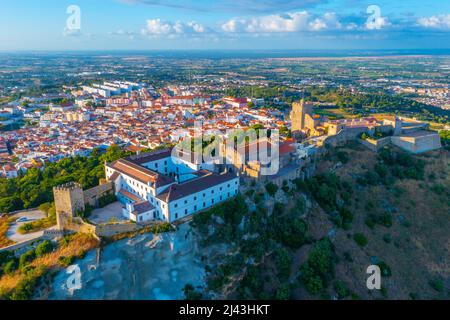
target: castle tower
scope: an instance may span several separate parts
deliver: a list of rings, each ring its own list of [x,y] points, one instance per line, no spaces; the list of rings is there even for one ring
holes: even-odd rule
[[[292,110],[290,116],[292,124],[292,132],[297,132],[302,130],[305,129],[305,116],[308,115],[312,116],[312,112],[313,108],[312,104],[305,103],[303,99],[299,102],[295,102],[294,101]]]
[[[67,221],[76,216],[78,212],[84,212],[85,210],[84,195],[83,190],[80,184],[72,182],[66,184],[55,187],[53,189],[55,205],[57,220],[58,229],[63,230],[65,226]]]

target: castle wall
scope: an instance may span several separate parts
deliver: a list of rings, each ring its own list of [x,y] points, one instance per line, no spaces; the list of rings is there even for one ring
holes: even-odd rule
[[[64,185],[53,188],[55,203],[56,212],[58,213],[64,212],[68,214],[73,216],[79,211],[85,211],[84,199],[84,195],[82,189],[80,185],[75,183],[70,183],[65,185]]]
[[[361,140],[363,139],[358,139],[359,142],[372,151],[376,152],[385,146],[391,143],[391,137],[384,137],[386,138],[379,139],[377,140],[373,139]]]
[[[114,191],[114,187],[112,182],[107,182],[107,183],[100,185],[84,191],[83,195],[85,204],[89,204],[90,206],[95,207],[98,205],[98,199],[110,193],[112,194]]]
[[[119,224],[107,224],[101,225],[96,227],[96,234],[100,237],[111,237],[118,234],[137,231],[142,227],[134,223],[121,223]]]
[[[425,136],[413,137],[408,137],[402,136],[396,137],[392,137],[392,143],[397,146],[403,149],[412,153],[416,154],[429,151],[434,150],[441,148],[440,138],[438,134],[430,134]]]

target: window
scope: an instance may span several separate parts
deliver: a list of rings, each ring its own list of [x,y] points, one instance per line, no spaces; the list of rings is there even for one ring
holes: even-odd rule
[[[223,199],[222,194],[220,197],[221,202]]]
[[[178,219],[178,213],[175,214],[175,219]]]
[[[228,191],[227,196],[228,197],[230,197],[230,193]]]
[[[168,166],[167,165],[167,161],[168,160],[164,161],[164,165]]]
[[[186,200],[185,199],[184,204],[187,204],[189,202]]]
[[[188,211],[189,210],[185,209],[185,215],[187,215]]]
[[[198,200],[197,199],[197,197],[194,197],[194,201]]]
[[[212,198],[211,203],[214,204],[214,199],[213,200]]]
[[[220,191],[222,191],[222,189],[224,188],[220,187]]]
[[[203,203],[203,207],[206,207],[206,203],[204,201]]]
[[[206,195],[207,194],[203,193],[203,197],[206,197]]]
[[[155,168],[158,168],[158,163],[155,163]]]
[[[197,211],[197,206],[195,205],[194,207],[194,211]]]
[[[177,202],[174,206],[176,209],[178,206]]]
[[[211,190],[211,194],[214,194],[214,190]]]

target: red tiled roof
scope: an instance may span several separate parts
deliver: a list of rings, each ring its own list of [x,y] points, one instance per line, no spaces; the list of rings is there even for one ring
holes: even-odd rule
[[[137,196],[131,193],[124,189],[122,189],[118,192],[122,195],[131,200],[135,202],[142,202],[142,199],[141,199]]]

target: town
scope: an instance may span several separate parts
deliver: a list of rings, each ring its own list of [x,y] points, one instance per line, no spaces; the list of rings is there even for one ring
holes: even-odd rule
[[[288,285],[285,276],[276,276],[279,288],[262,290],[263,284],[253,287],[245,283],[260,263],[270,273],[271,264],[286,264],[298,254],[297,249],[313,245],[313,250],[322,250],[334,265],[332,247],[342,251],[357,244],[361,252],[352,248],[352,253],[364,259],[366,243],[370,241],[382,246],[393,240],[387,228],[407,228],[413,215],[428,209],[410,207],[410,199],[418,197],[442,216],[446,210],[447,156],[449,147],[447,97],[442,78],[434,83],[396,80],[396,75],[385,81],[363,81],[359,79],[315,76],[304,80],[272,74],[268,65],[295,67],[296,61],[282,60],[254,60],[262,67],[257,76],[228,72],[224,74],[205,69],[202,76],[180,71],[180,79],[161,80],[153,76],[118,77],[116,72],[102,78],[95,71],[69,75],[83,81],[58,81],[45,90],[43,86],[10,86],[1,107],[0,164],[1,199],[0,238],[0,297],[8,299],[38,297],[57,299],[96,297],[137,298],[265,298],[267,294],[281,298],[313,296],[328,290],[349,298],[348,279],[344,294],[341,283],[332,288],[325,281],[332,274],[304,273]],[[78,260],[89,275],[88,289],[70,289],[63,270],[74,265]],[[130,252],[145,252],[146,271],[131,270],[132,278],[121,278],[119,269],[109,270],[108,264],[118,260],[123,268],[131,268],[139,259],[129,257]],[[161,281],[169,273],[172,280],[161,282],[162,290],[140,296],[134,278],[143,276],[152,281]],[[96,291],[98,279],[112,273],[122,281],[120,290]],[[323,69],[351,62],[331,59],[330,66],[308,59],[301,64],[320,64]],[[249,67],[245,59],[227,67],[236,71]],[[27,292],[18,283],[30,283],[45,278],[42,287],[34,283]],[[245,278],[236,284],[222,270],[222,265],[235,276]],[[380,244],[374,232],[379,226],[386,229]],[[54,282],[47,278],[51,270],[60,271]],[[398,58],[382,58],[383,64],[396,63]],[[439,287],[441,279],[431,278],[430,286]],[[168,67],[177,69],[180,63],[169,60]],[[365,288],[351,294],[367,297]],[[345,251],[342,259],[350,264],[349,252]],[[384,260],[373,260],[387,271]],[[370,61],[369,66],[379,68],[379,62]],[[204,61],[191,60],[203,69]],[[259,271],[258,281],[262,281],[263,271]],[[411,233],[400,231],[404,238]],[[110,253],[117,245],[121,250]]]

